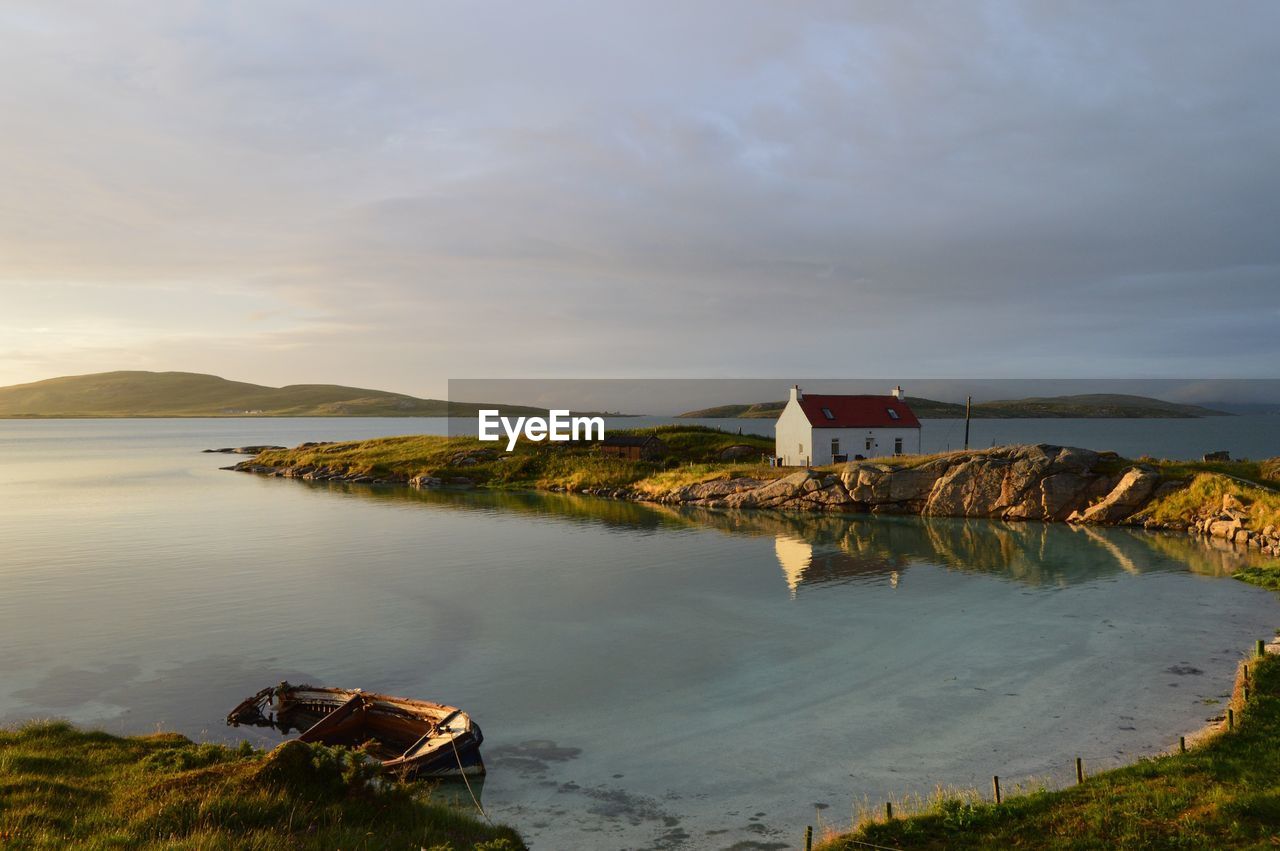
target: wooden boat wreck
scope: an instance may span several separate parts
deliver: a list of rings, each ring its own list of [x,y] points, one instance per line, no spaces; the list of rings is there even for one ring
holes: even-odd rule
[[[231,727],[243,724],[276,728],[287,734],[292,730],[300,730],[299,741],[358,747],[381,761],[384,769],[406,778],[482,775],[485,769],[478,750],[483,738],[481,730],[464,711],[454,707],[420,700],[342,689],[284,683],[265,689],[241,702],[226,718]]]

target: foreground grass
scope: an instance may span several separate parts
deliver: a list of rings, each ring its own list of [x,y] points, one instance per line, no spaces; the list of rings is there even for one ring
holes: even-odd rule
[[[1084,783],[1061,791],[1039,791],[1005,800],[1000,806],[980,799],[977,794],[939,797],[923,812],[889,822],[868,821],[849,834],[833,838],[820,846],[825,851],[853,851],[870,844],[904,849],[1005,848],[1274,848],[1280,826],[1280,658],[1270,656],[1250,664],[1250,697],[1246,704],[1238,688],[1232,704],[1236,715],[1236,731],[1214,735],[1187,753],[1159,757],[1087,778]]]
[[[83,732],[59,721],[0,731],[0,848],[50,848],[425,849],[432,851],[516,851],[525,847],[511,829],[488,826],[465,814],[429,801],[424,787],[388,784],[373,779],[377,768],[350,751],[289,741],[271,752],[194,743],[174,733],[124,738],[97,732]]]

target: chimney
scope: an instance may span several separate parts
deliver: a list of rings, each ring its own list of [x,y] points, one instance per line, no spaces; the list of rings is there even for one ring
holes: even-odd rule
[[[798,401],[803,397],[798,384],[792,386],[790,393],[790,401]]]
[[[901,401],[904,399],[904,393],[900,385],[893,387],[892,395],[898,400]]]

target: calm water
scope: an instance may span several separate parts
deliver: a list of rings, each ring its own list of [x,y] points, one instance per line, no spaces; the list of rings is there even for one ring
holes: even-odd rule
[[[807,823],[847,823],[854,804],[945,783],[985,786],[990,777],[1067,779],[1076,754],[1098,768],[1157,751],[1216,713],[1240,652],[1280,624],[1280,606],[1272,594],[1222,577],[1239,562],[1187,538],[1027,524],[682,511],[568,497],[431,493],[307,484],[220,471],[233,458],[198,453],[203,447],[439,430],[442,424],[399,420],[151,420],[0,423],[0,720],[57,716],[124,732],[165,728],[224,741],[259,732],[227,729],[220,719],[240,698],[284,678],[436,698],[467,708],[486,732],[484,802],[494,817],[515,824],[538,848],[793,848]],[[1150,437],[1166,427],[1142,422]]]

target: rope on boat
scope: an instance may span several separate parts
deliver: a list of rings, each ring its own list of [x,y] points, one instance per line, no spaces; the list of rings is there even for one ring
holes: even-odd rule
[[[464,767],[462,764],[458,750],[456,746],[456,735],[451,735],[450,740],[451,746],[463,780],[468,792],[472,799],[475,806],[480,813],[491,826],[496,826],[483,808],[471,787]]]

